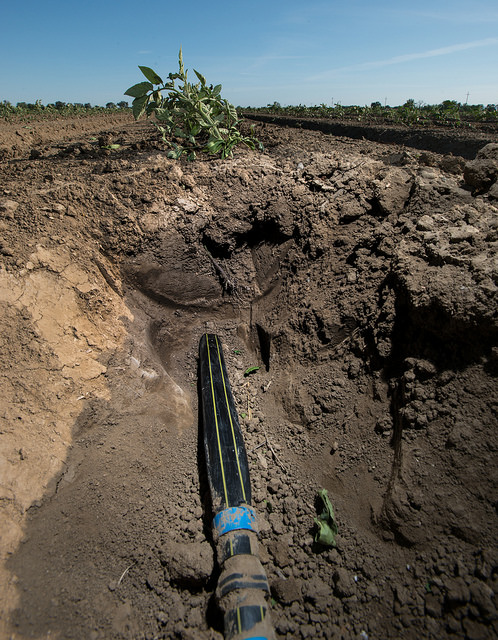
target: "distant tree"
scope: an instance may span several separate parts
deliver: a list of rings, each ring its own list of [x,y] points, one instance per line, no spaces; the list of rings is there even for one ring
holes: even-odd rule
[[[85,103],[84,106],[87,109],[91,109],[92,107],[91,103]]]
[[[66,103],[61,101],[56,101],[55,104],[55,108],[59,110],[63,109],[66,105]]]
[[[453,111],[458,109],[461,105],[457,101],[453,100],[444,100],[441,104],[442,108],[446,111]]]
[[[380,109],[382,106],[380,102],[378,101],[374,101],[376,102],[372,102],[370,106],[371,106],[372,109]]]
[[[413,98],[409,98],[403,105],[403,107],[405,107],[409,109],[414,109],[415,107],[415,101]]]
[[[109,102],[105,105],[107,109],[114,109],[116,108],[116,104],[112,102]]]
[[[128,108],[129,104],[127,101],[121,101],[117,103],[117,106],[122,109],[124,109]]]
[[[281,105],[279,102],[275,101],[273,104],[269,104],[268,103],[267,108],[272,110],[275,111],[280,111],[281,109]]]

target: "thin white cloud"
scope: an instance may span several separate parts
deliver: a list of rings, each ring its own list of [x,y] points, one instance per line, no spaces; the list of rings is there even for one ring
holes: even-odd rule
[[[489,46],[498,45],[498,38],[487,38],[482,40],[457,44],[427,51],[396,56],[384,60],[372,61],[344,67],[329,70],[313,76],[308,79],[311,81],[318,81],[333,76],[339,72],[357,70],[365,70],[404,63],[419,59],[423,59],[452,54],[458,52],[474,48]]]
[[[463,43],[417,53],[401,55],[386,60],[363,63],[362,68],[368,69],[368,68],[384,66],[406,62],[418,59],[429,58],[438,56],[451,54],[460,51],[467,50],[472,48],[496,45],[498,44],[498,38],[488,38],[483,40]]]
[[[408,11],[403,15],[410,16],[426,18],[432,21],[437,20],[454,23],[471,24],[478,24],[483,23],[487,24],[498,21],[498,11],[481,11],[478,7],[473,11],[450,11],[446,13],[438,12],[416,11],[418,10]]]

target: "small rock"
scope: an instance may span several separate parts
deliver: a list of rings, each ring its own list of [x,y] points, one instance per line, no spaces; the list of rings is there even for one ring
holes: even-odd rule
[[[427,594],[425,598],[425,610],[426,614],[435,618],[439,619],[441,615],[442,609],[441,603],[438,597],[433,594]]]
[[[272,528],[274,532],[277,536],[282,535],[285,531],[283,524],[281,515],[277,513],[271,513],[268,517]]]
[[[292,543],[292,538],[289,534],[288,536],[283,536],[279,538],[278,542],[273,542],[269,544],[268,548],[274,559],[275,565],[281,568],[284,568],[290,565],[293,561],[290,552],[289,553]]]
[[[464,171],[464,177],[465,183],[474,188],[474,194],[484,193],[496,182],[498,175],[498,160],[490,159],[478,159],[466,163]]]
[[[14,255],[14,254],[13,250],[9,247],[2,245],[0,245],[0,254],[5,256],[10,257]]]
[[[493,601],[494,593],[490,587],[483,582],[479,581],[474,581],[470,586],[471,602],[476,605],[484,616],[494,617],[496,613],[496,609]]]
[[[60,203],[54,203],[52,206],[52,211],[55,213],[64,214],[66,211],[66,206]]]
[[[295,623],[284,616],[280,616],[275,622],[275,627],[278,632],[285,638],[287,633],[295,634],[298,628],[298,627]],[[292,637],[295,637],[294,634]]]
[[[415,359],[414,367],[418,377],[421,379],[425,379],[433,376],[436,372],[436,368],[430,361],[422,359]]]
[[[433,180],[438,177],[436,176],[438,175],[436,171],[426,169],[428,170],[421,170],[420,173],[420,177],[421,177],[427,180]]]
[[[448,230],[450,242],[460,242],[470,240],[479,233],[479,230],[475,227],[471,225],[464,225],[457,227],[450,227]]]
[[[316,609],[319,611],[326,611],[330,604],[332,595],[330,586],[315,574],[311,579],[307,580],[305,584],[303,584],[303,590],[306,596],[311,602],[315,603]]]
[[[380,598],[380,593],[378,587],[374,584],[370,583],[367,587],[366,590],[366,594],[371,598],[376,598],[374,599]]]
[[[444,584],[447,590],[445,601],[448,608],[452,608],[466,604],[470,601],[470,591],[464,580],[460,578],[449,580]]]
[[[199,208],[199,206],[197,203],[187,199],[183,198],[177,198],[177,203],[186,213],[190,213],[192,214],[197,212]]]
[[[476,155],[476,159],[487,159],[494,160],[498,161],[498,143],[489,143],[479,150]]]
[[[484,640],[490,637],[488,634],[488,627],[480,623],[469,618],[465,618],[462,623],[463,627],[465,631],[465,638],[468,640]]]
[[[186,621],[187,625],[195,629],[201,628],[204,622],[203,617],[203,613],[200,607],[190,609],[187,615]]]
[[[349,269],[347,272],[346,278],[348,283],[353,284],[357,282],[358,277],[358,273],[356,269]]]
[[[267,486],[268,490],[269,493],[273,495],[277,494],[279,490],[280,486],[280,480],[273,476]]]
[[[200,587],[206,584],[214,568],[214,559],[212,547],[207,541],[201,542],[181,543],[179,542],[169,541],[163,545],[160,554],[161,562],[165,567],[166,573],[170,581],[177,584],[188,587]]]
[[[410,597],[408,590],[404,587],[398,584],[395,588],[395,595],[397,600],[402,606],[409,603]]]
[[[427,152],[423,152],[419,157],[419,163],[420,165],[431,166],[435,166],[436,164],[436,157],[434,154]]]
[[[283,501],[283,509],[284,513],[289,514],[293,514],[296,512],[297,508],[297,500],[293,497],[291,496],[287,496]]]
[[[449,616],[447,620],[447,628],[450,633],[456,634],[460,632],[461,630],[461,624],[460,620],[459,620],[453,616]]]
[[[272,582],[271,589],[275,598],[284,604],[291,604],[292,602],[301,600],[302,595],[301,592],[301,584],[295,577],[290,577],[286,579],[282,578],[278,578]]]
[[[433,217],[432,217],[428,215],[425,215],[421,216],[417,221],[416,228],[420,231],[431,231],[434,227],[435,222]]]
[[[446,155],[448,156],[444,156],[440,162],[440,168],[444,171],[456,175],[461,174],[465,166],[465,161],[462,157],[450,155]]]
[[[333,579],[335,587],[334,590],[335,594],[340,598],[346,598],[351,596],[355,593],[356,589],[354,581],[352,577],[346,569],[342,568],[337,568],[333,575]]]
[[[18,209],[19,203],[13,200],[9,199],[5,199],[0,201],[0,212],[4,214],[7,219],[13,219],[14,213]]]
[[[167,624],[169,619],[167,614],[163,611],[158,611],[156,614],[156,618],[159,623],[163,625],[165,625]]]
[[[497,180],[491,187],[488,192],[488,196],[490,199],[494,199],[498,200],[498,182]]]
[[[190,189],[193,189],[196,185],[196,183],[194,179],[191,175],[183,175],[180,182],[185,186]]]
[[[176,181],[180,181],[183,175],[182,171],[177,164],[173,164],[175,165],[172,165],[167,175],[167,177],[171,180]]]

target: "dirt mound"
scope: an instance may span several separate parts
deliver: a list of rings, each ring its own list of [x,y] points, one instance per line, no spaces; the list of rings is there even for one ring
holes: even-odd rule
[[[2,307],[2,398],[0,402],[3,638],[222,638],[221,620],[213,599],[218,571],[214,558],[206,480],[199,472],[200,452],[197,394],[197,348],[202,332],[216,332],[221,338],[244,432],[261,535],[262,558],[272,588],[274,621],[278,638],[491,638],[496,636],[496,476],[498,221],[493,145],[475,160],[314,132],[258,125],[265,153],[241,149],[228,161],[204,159],[184,164],[167,159],[151,124],[75,120],[73,129],[34,123],[30,138],[13,148],[11,128],[0,129],[2,188],[0,192],[0,303]],[[321,548],[314,541],[315,497],[318,489],[327,488],[340,526],[336,548]],[[261,367],[249,377],[243,374],[252,365]]]

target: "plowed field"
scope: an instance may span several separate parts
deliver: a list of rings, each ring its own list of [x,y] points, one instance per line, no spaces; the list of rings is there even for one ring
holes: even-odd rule
[[[0,567],[1,637],[16,639],[222,639],[222,622],[213,597],[217,576],[199,431],[197,349],[204,331],[220,335],[243,429],[261,535],[262,558],[272,589],[272,616],[278,638],[377,639],[489,639],[497,637],[497,433],[498,136],[488,133],[475,161],[476,137],[456,135],[438,151],[430,130],[426,148],[392,132],[387,143],[263,123],[255,125],[266,151],[239,149],[226,161],[204,158],[188,163],[168,159],[151,122],[134,122],[126,115],[30,123],[0,123],[0,374]],[[327,488],[340,528],[335,549],[315,544],[316,491]]]

